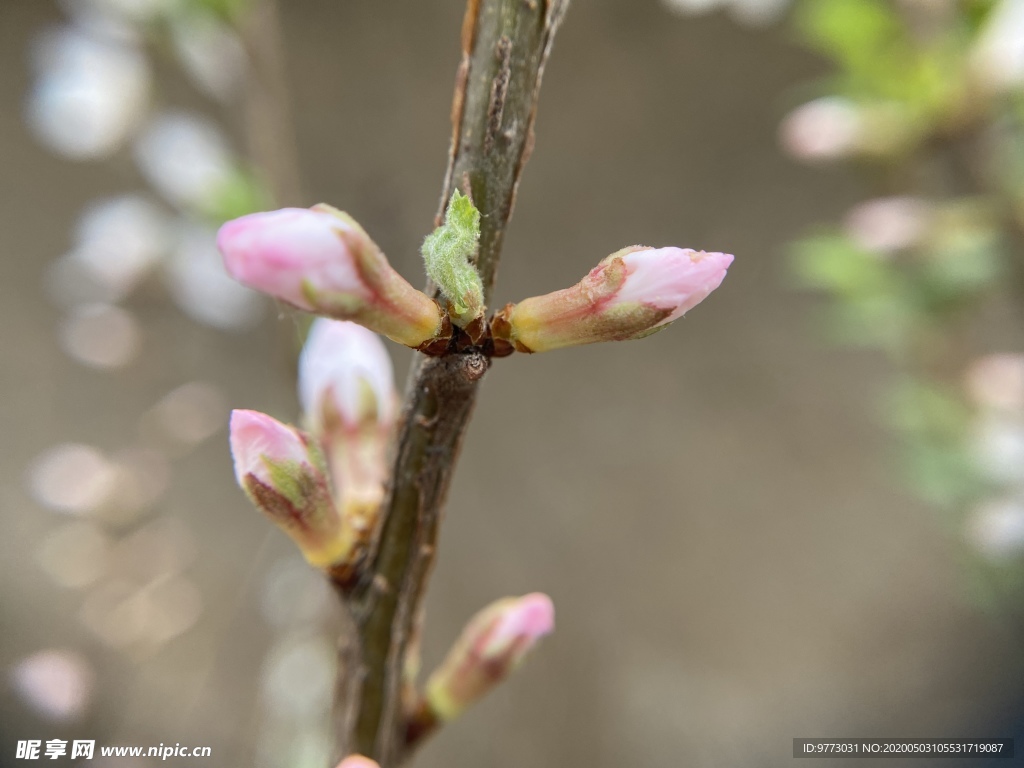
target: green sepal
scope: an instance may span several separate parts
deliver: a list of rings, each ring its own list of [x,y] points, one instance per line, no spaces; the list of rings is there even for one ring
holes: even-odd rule
[[[289,502],[296,507],[303,508],[307,506],[315,490],[315,483],[308,472],[301,463],[293,461],[276,462],[264,456],[262,460],[269,474],[270,486],[279,493]]]

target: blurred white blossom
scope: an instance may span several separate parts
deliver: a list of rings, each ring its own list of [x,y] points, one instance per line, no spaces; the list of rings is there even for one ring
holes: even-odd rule
[[[106,644],[115,648],[135,647],[144,650],[153,650],[189,629],[200,618],[203,608],[202,596],[196,586],[182,574],[196,558],[196,545],[193,533],[184,522],[176,518],[161,518],[147,524],[108,546],[105,561],[109,577],[91,591],[83,604],[79,617],[84,626]]]
[[[163,16],[169,15],[183,6],[183,0],[62,0],[61,4],[65,11],[77,19],[83,18],[105,18],[110,20],[133,25],[149,23]]]
[[[998,353],[984,356],[974,361],[967,371],[967,389],[975,403],[983,407],[998,410],[1024,412],[1024,354],[1016,353]]]
[[[141,586],[126,580],[116,580],[105,583],[89,595],[82,607],[80,618],[83,624],[103,642],[113,648],[122,649],[134,646],[156,648],[188,630],[201,617],[203,606],[201,594],[192,582],[180,576],[167,576]]]
[[[919,241],[926,232],[930,208],[926,202],[918,198],[901,196],[869,200],[854,207],[848,214],[844,223],[847,235],[862,248],[879,253],[886,254],[910,247]]]
[[[77,224],[76,244],[70,255],[85,266],[96,280],[122,296],[128,293],[164,255],[168,248],[168,218],[154,203],[139,195],[127,194],[91,203]]]
[[[46,536],[37,552],[37,559],[44,572],[57,584],[69,588],[81,588],[93,583],[103,575],[110,548],[110,540],[98,526],[91,522],[81,520],[68,523],[52,531]]]
[[[999,90],[1017,87],[1024,84],[1024,0],[1001,0],[989,16],[972,53],[972,66],[978,77],[992,89]]]
[[[43,143],[53,150],[71,159],[90,160],[108,157],[121,147],[140,122],[146,110],[150,86],[150,73],[146,59],[139,50],[130,44],[97,37],[70,26],[65,26],[44,32],[35,43],[32,55],[38,78],[28,98],[27,115],[29,126]]]
[[[92,446],[68,443],[64,443],[51,448],[36,459],[29,469],[29,486],[32,496],[40,505],[59,512],[79,514],[97,509],[110,497],[116,478],[116,468],[103,453]]]
[[[271,719],[261,724],[256,745],[256,753],[253,768],[278,768],[283,765],[292,766],[327,766],[333,764],[332,758],[334,747],[334,740],[331,729],[327,723],[307,724],[301,727],[289,721]]]
[[[118,574],[141,584],[147,584],[181,574],[191,566],[197,557],[197,545],[195,534],[185,521],[176,517],[158,517],[124,537],[118,542],[111,557],[111,563],[116,567]]]
[[[671,11],[681,14],[698,14],[712,11],[730,4],[730,0],[663,0],[663,4]]]
[[[1024,483],[1024,419],[998,414],[988,414],[981,417],[976,425],[974,444],[976,460],[984,473],[992,479],[1002,483]]]
[[[127,194],[94,202],[83,213],[76,227],[73,245],[69,252],[51,264],[47,277],[48,292],[57,303],[66,307],[90,303],[114,303],[124,298],[143,280],[165,255],[169,247],[167,216],[153,203],[141,195]]]
[[[300,723],[306,720],[313,720],[329,711],[332,702],[336,656],[332,642],[325,637],[316,635],[308,637],[293,637],[275,646],[267,659],[263,677],[263,690],[268,708],[277,718]]]
[[[111,42],[116,42],[135,45],[141,44],[143,40],[141,27],[121,17],[101,10],[87,0],[67,0],[62,4],[77,30],[83,33]]]
[[[144,639],[146,630],[146,606],[143,600],[135,599],[138,593],[136,585],[124,580],[115,580],[102,583],[99,587],[91,592],[81,607],[79,618],[83,625],[105,644],[116,649],[123,649],[140,642]]]
[[[213,435],[225,426],[224,414],[228,408],[224,393],[214,385],[200,381],[194,381],[175,388],[160,400],[144,418],[144,431],[160,442],[170,442],[188,447],[194,446]]]
[[[185,210],[209,210],[234,175],[234,163],[228,142],[216,124],[198,115],[186,112],[170,111],[159,115],[149,124],[135,145],[135,157],[140,170],[150,184],[171,202]]]
[[[189,630],[198,620],[202,614],[203,604],[201,592],[190,580],[180,576],[157,581],[149,586],[144,593],[149,613],[146,630],[147,640],[154,645],[163,644]]]
[[[100,303],[113,303],[123,298],[123,292],[116,290],[110,285],[99,281],[96,275],[76,257],[73,251],[53,261],[46,270],[45,285],[48,296],[59,306],[70,309],[83,304]]]
[[[290,557],[275,562],[268,571],[261,594],[260,603],[261,613],[269,624],[279,629],[314,624],[327,613],[331,596],[326,581],[299,557]]]
[[[77,719],[83,714],[93,689],[94,674],[89,664],[78,654],[62,650],[46,650],[35,653],[14,666],[11,677],[15,688],[21,696],[36,712],[50,719],[61,721]]]
[[[769,24],[782,17],[791,0],[662,0],[663,4],[671,11],[679,14],[694,15],[708,12],[719,9],[724,9],[729,11],[735,19],[743,23],[758,25]]]
[[[65,319],[61,329],[61,341],[64,351],[71,357],[82,364],[96,368],[120,368],[131,362],[141,346],[141,328],[130,312],[119,307],[107,304],[89,304],[77,307],[71,311]]]
[[[974,510],[969,520],[967,534],[970,540],[984,556],[997,561],[1007,559],[1024,553],[1024,504],[1020,499],[1007,498],[990,500],[982,504]]]
[[[246,67],[246,56],[244,47],[237,33],[229,26],[211,14],[192,13],[174,18],[171,28],[172,41],[179,60],[185,71],[200,89],[212,97],[226,102],[234,95],[244,76]]]
[[[244,287],[230,277],[224,269],[222,256],[217,249],[215,232],[197,224],[187,224],[182,227],[178,246],[169,266],[168,279],[172,296],[181,310],[198,322],[222,330],[242,330],[253,326],[262,316],[266,304],[261,295]]]
[[[862,128],[861,116],[855,105],[842,97],[823,97],[799,106],[787,115],[780,126],[780,140],[783,147],[790,155],[805,161],[822,161],[839,159],[849,155],[856,149]]]
[[[326,581],[316,575],[301,558],[291,556],[279,560],[270,568],[261,591],[260,607],[265,619],[280,633],[267,656],[261,677],[263,712],[255,764],[259,768],[286,765],[324,765],[331,754],[330,714],[332,694],[329,687],[335,671],[336,659],[332,632],[325,632],[322,623],[331,613],[331,595]]]
[[[168,458],[160,451],[149,448],[132,447],[117,452],[112,458],[118,476],[105,519],[120,524],[132,521],[155,504],[163,495],[170,483],[171,468]]]

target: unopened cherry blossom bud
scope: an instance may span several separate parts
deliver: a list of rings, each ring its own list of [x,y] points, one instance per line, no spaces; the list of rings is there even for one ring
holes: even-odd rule
[[[351,217],[326,205],[318,205],[311,209],[290,208],[248,215],[223,224],[218,235],[218,246],[223,254],[227,270],[237,280],[303,310],[339,319],[355,321],[400,343],[415,348],[437,338],[442,332],[443,314],[437,303],[412,286],[394,270],[378,247]]]
[[[294,540],[310,563],[316,567],[327,568],[344,558],[351,546],[344,533],[341,518],[334,505],[324,465],[314,441],[299,431],[262,413],[246,410],[233,410],[230,422],[230,441],[237,481],[253,503]]]
[[[356,430],[368,424],[389,428],[394,421],[398,397],[394,385],[392,362],[378,335],[356,323],[319,318],[311,325],[299,362],[298,382],[300,401],[313,431],[323,435],[337,429]]]
[[[698,304],[720,285],[734,257],[728,254],[670,247],[657,249],[634,245],[609,256],[573,287],[506,306],[492,320],[492,333],[496,339],[507,341],[521,352],[538,352],[587,343],[642,338],[664,327]]]
[[[450,721],[495,687],[517,667],[539,639],[554,629],[554,607],[549,597],[541,593],[534,593],[518,598],[506,598],[493,603],[472,618],[442,664],[431,676],[426,685],[425,702],[432,716],[439,721]]]
[[[391,360],[378,335],[355,323],[319,318],[312,324],[299,363],[299,396],[310,429],[324,446],[341,513],[357,531],[366,534],[370,532],[382,501],[387,474],[386,451],[397,412],[397,402]]]
[[[346,758],[340,762],[337,768],[379,768],[378,763],[368,758],[359,755],[355,755]]]

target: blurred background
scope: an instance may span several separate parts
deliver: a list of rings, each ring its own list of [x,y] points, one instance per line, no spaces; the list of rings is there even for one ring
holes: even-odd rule
[[[1024,384],[1014,177],[998,139],[1019,136],[1015,71],[1024,79],[1024,9],[1016,2],[821,0],[818,14],[778,2],[576,0],[560,35],[543,86],[535,152],[525,172],[499,275],[496,305],[571,285],[605,255],[633,242],[727,251],[738,256],[722,289],[670,330],[640,342],[499,359],[488,375],[455,480],[428,602],[424,669],[439,661],[469,616],[497,597],[545,590],[557,604],[558,629],[510,682],[436,737],[417,758],[420,766],[769,766],[789,764],[794,736],[1009,736],[1022,734]],[[1,765],[13,764],[18,739],[95,739],[99,744],[212,746],[212,766],[323,766],[332,678],[333,597],[235,486],[225,428],[231,406],[297,420],[294,368],[299,320],[226,279],[211,239],[220,220],[263,207],[328,202],[355,215],[413,284],[423,279],[417,246],[433,225],[450,133],[449,113],[463,3],[302,0],[253,8],[243,0],[5,0],[0,7],[0,421]],[[1008,183],[977,173],[972,187],[950,171],[978,158],[1009,173]],[[411,353],[390,347],[402,382]]]

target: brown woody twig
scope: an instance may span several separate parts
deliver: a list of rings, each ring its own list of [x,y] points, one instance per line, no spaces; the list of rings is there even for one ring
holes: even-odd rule
[[[356,752],[374,758],[385,768],[396,766],[413,746],[406,743],[406,714],[402,708],[405,661],[417,630],[427,580],[433,563],[442,508],[480,382],[491,362],[486,350],[471,346],[441,357],[416,357],[396,440],[395,461],[376,555],[357,584],[339,584],[348,625],[340,643],[336,722],[339,757]],[[520,175],[531,150],[540,83],[554,36],[570,0],[469,0],[462,30],[462,59],[458,70],[452,112],[453,136],[438,225],[454,187],[469,195],[481,213],[481,229],[476,266],[482,278],[486,300],[490,298],[506,227],[512,212]]]

